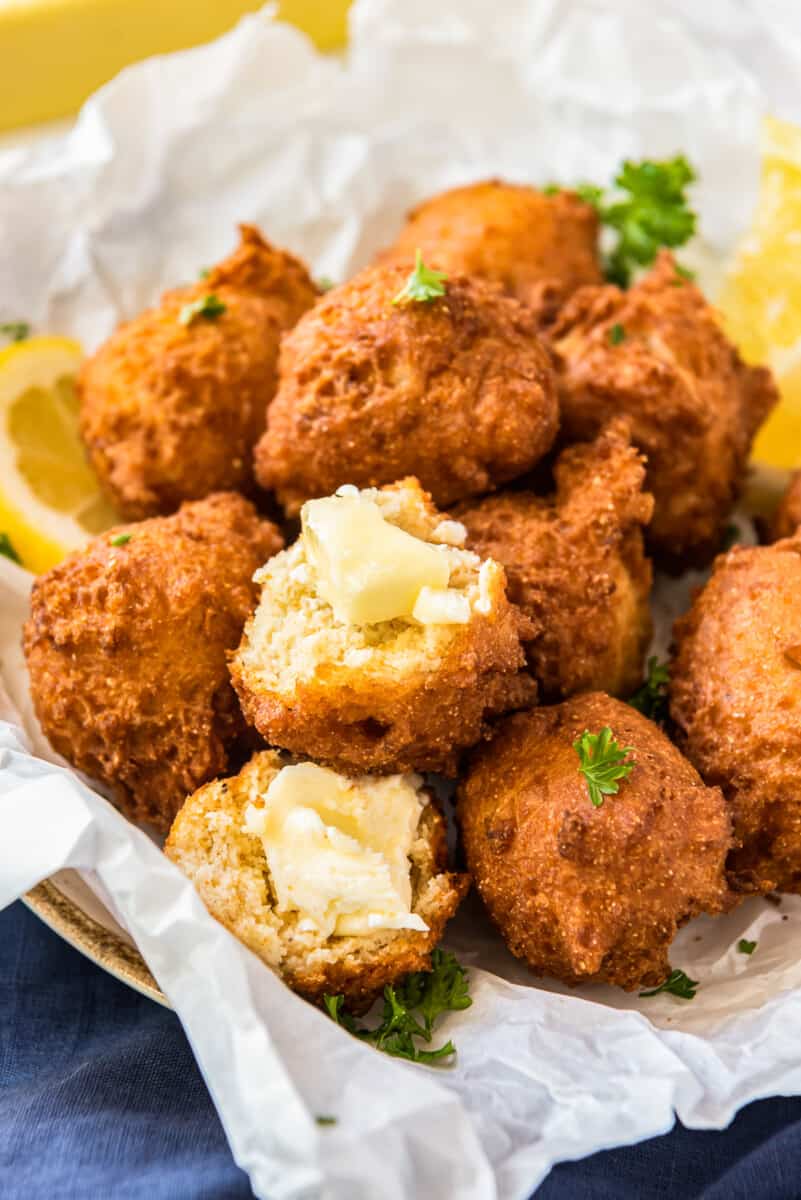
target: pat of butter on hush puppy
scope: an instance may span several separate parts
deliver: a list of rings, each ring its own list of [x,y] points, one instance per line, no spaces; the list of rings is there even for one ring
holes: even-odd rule
[[[307,561],[312,568],[317,594],[330,605],[337,619],[347,625],[368,625],[396,619],[415,620],[423,624],[466,623],[470,616],[470,604],[462,592],[448,588],[451,571],[444,551],[386,520],[376,501],[346,486],[333,496],[306,502],[301,511],[302,533]]]
[[[250,803],[245,812],[245,831],[261,837],[277,900],[276,912],[296,912],[303,928],[325,936],[364,935],[378,929],[429,929],[420,916],[411,912],[412,893],[409,855],[424,804],[418,792],[423,781],[417,775],[349,778],[312,763],[285,766],[275,775],[265,793],[263,808]]]

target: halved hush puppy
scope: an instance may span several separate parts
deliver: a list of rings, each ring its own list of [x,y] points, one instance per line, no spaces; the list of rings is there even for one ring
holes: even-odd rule
[[[801,533],[799,529],[794,537],[761,547],[737,547],[717,559],[711,578],[695,598],[691,610],[674,625],[675,648],[670,673],[670,713],[678,731],[680,745],[708,783],[720,786],[731,804],[735,834],[741,844],[730,857],[729,870],[734,886],[744,891],[801,891]]]
[[[427,265],[449,273],[479,277],[500,284],[506,292],[532,308],[542,319],[552,317],[561,302],[580,285],[602,283],[598,252],[599,219],[593,207],[568,190],[547,193],[529,186],[492,179],[445,191],[422,202],[408,214],[406,223],[393,245],[380,257],[385,260],[411,264],[419,248]]]
[[[411,971],[429,969],[431,953],[469,886],[468,876],[447,871],[445,822],[417,775],[346,778],[308,762],[292,764],[271,750],[256,755],[237,776],[207,785],[188,798],[170,832],[164,851],[193,882],[210,913],[300,993],[317,1002],[326,994],[343,994],[350,1008],[366,1008],[383,987]]]
[[[668,949],[680,925],[701,912],[717,913],[733,905],[723,869],[733,838],[726,804],[720,789],[706,787],[695,770],[657,727],[626,704],[600,693],[588,693],[556,706],[515,715],[504,722],[494,742],[478,751],[460,789],[458,807],[468,866],[484,902],[512,953],[525,961],[536,975],[549,975],[568,983],[605,982],[630,990],[660,983],[669,974]],[[614,795],[592,790],[581,766],[589,760],[577,747],[587,733],[595,740],[607,730],[606,751],[627,766],[618,774]],[[603,745],[589,741],[588,756],[603,754]]]
[[[252,451],[265,426],[266,410],[276,388],[279,339],[315,301],[318,292],[300,260],[266,242],[254,226],[241,225],[241,244],[228,258],[210,269],[198,283],[165,293],[159,305],[122,325],[84,364],[79,381],[81,433],[103,488],[124,518],[137,519],[175,510],[183,500],[198,499],[216,490],[246,490],[252,487]]]
[[[347,283],[327,293],[282,341],[279,388],[268,412],[267,428],[255,451],[256,477],[263,487],[274,490],[288,513],[295,514],[306,499],[328,495],[344,482],[375,487],[414,473],[440,506],[489,490],[529,470],[549,449],[557,433],[558,407],[550,359],[538,336],[533,313],[489,283],[460,276],[447,279],[442,297],[396,302],[409,277],[408,268],[389,266],[369,267]]]
[[[33,701],[42,729],[54,748],[78,769],[109,785],[125,814],[166,830],[188,792],[227,769],[230,750],[248,733],[227,673],[226,652],[235,648],[258,595],[251,578],[257,566],[283,546],[280,532],[268,521],[260,520],[251,504],[236,494],[219,494],[183,506],[177,514],[109,530],[34,582],[30,614],[24,630],[24,644]]]
[[[292,547],[266,564],[256,577],[262,588],[261,600],[231,661],[231,674],[245,714],[269,743],[312,757],[344,771],[392,772],[407,770],[454,771],[460,751],[482,738],[489,717],[535,701],[536,683],[520,671],[525,661],[519,638],[527,622],[506,598],[504,568],[463,549],[465,528],[439,513],[414,478],[380,490],[343,487],[337,496],[309,503],[303,510],[303,534]]]
[[[652,634],[649,600],[653,572],[643,549],[643,531],[653,511],[653,498],[642,490],[645,476],[644,460],[629,443],[627,423],[616,420],[593,443],[564,450],[555,467],[556,494],[545,498],[526,491],[507,491],[459,507],[454,514],[468,528],[468,546],[482,557],[492,557],[506,569],[510,598],[533,623],[524,643],[530,667],[546,697],[558,700],[580,691],[601,690],[624,696],[633,692],[641,679],[644,654]]]
[[[632,441],[647,458],[646,486],[656,502],[647,540],[657,559],[673,570],[707,563],[719,549],[728,517],[745,481],[747,460],[754,435],[777,400],[776,388],[768,368],[746,366],[723,332],[718,318],[697,287],[679,274],[671,255],[663,250],[652,270],[625,292],[611,285],[578,289],[564,307],[549,334],[555,360],[561,403],[562,434],[566,442],[591,440],[610,419],[622,415],[630,421]]]

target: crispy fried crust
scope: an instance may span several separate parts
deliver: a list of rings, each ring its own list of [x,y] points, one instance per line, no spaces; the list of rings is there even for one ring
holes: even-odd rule
[[[252,486],[252,449],[265,427],[265,410],[276,389],[279,337],[314,303],[317,291],[300,260],[268,244],[254,226],[242,225],[240,246],[196,284],[166,293],[159,306],[122,325],[84,365],[79,380],[81,433],[102,486],[123,516],[130,520],[174,511],[183,500],[200,498],[218,489],[244,490]],[[179,318],[184,306],[212,293],[227,307],[214,319],[199,317],[186,326]]]
[[[793,477],[773,518],[770,528],[770,540],[774,541],[792,537],[801,525],[801,471],[798,471]]]
[[[229,747],[246,731],[227,672],[225,654],[237,644],[245,621],[256,600],[253,571],[283,545],[280,533],[270,522],[260,520],[252,506],[238,495],[220,494],[185,506],[175,515],[117,528],[95,539],[35,582],[23,640],[37,716],[52,746],[74,766],[110,786],[123,811],[133,819],[148,821],[166,830],[187,793],[227,768]],[[113,546],[112,539],[123,532],[131,537],[125,545]]]
[[[633,693],[641,679],[644,654],[652,633],[649,600],[652,578],[651,564],[644,554],[642,530],[653,510],[653,498],[642,490],[645,472],[642,457],[630,446],[626,422],[616,420],[594,443],[571,448],[562,453],[556,467],[557,494],[546,499],[524,491],[501,493],[457,509],[455,515],[468,529],[468,546],[482,557],[491,557],[505,566],[511,599],[531,621],[531,634],[524,640],[528,662],[546,698],[557,700],[581,691],[600,690],[623,696]]]
[[[691,609],[674,627],[675,649],[671,669],[670,710],[686,753],[708,782],[721,786],[732,807],[735,835],[743,845],[731,855],[729,867],[733,885],[741,890],[801,892],[801,584],[801,532],[794,536],[768,547],[736,548],[717,559],[710,581],[697,595]]]
[[[656,556],[671,569],[707,563],[719,547],[728,515],[742,487],[750,447],[755,432],[778,398],[770,371],[745,365],[724,335],[714,313],[698,289],[677,274],[671,254],[662,252],[653,270],[625,293],[613,286],[579,289],[564,307],[551,333],[560,391],[563,434],[567,440],[590,440],[610,418],[622,414],[630,420],[634,444],[647,456],[647,486],[655,497],[655,510],[647,538]]]
[[[661,982],[669,971],[668,950],[679,926],[700,912],[720,913],[734,902],[725,882],[724,864],[731,841],[730,819],[720,790],[705,787],[694,769],[654,725],[630,707],[600,693],[588,693],[557,706],[515,715],[505,721],[495,741],[478,751],[460,791],[458,808],[469,870],[509,949],[537,974],[549,974],[568,983],[609,982],[628,990]],[[634,768],[616,795],[606,796],[601,807],[593,808],[573,743],[587,729],[595,734],[608,724],[619,743],[633,747]]]
[[[421,771],[455,772],[460,753],[486,735],[489,718],[536,702],[537,683],[520,669],[526,664],[520,640],[529,623],[507,597],[503,568],[491,563],[485,580],[487,593],[465,625],[419,627],[398,620],[360,630],[337,623],[329,606],[315,597],[313,583],[295,584],[301,542],[271,563],[257,611],[246,626],[239,650],[232,656],[229,670],[245,715],[269,744],[309,756],[346,773]],[[415,478],[406,479],[384,489],[402,504],[408,527],[417,527],[420,537],[437,528],[442,518]],[[468,556],[473,588],[480,577],[478,558]],[[291,620],[295,658],[285,638]]]
[[[550,448],[557,431],[558,409],[549,355],[538,339],[536,320],[528,309],[484,281],[455,277],[448,282],[446,297],[434,301],[392,305],[408,276],[406,267],[369,267],[350,282],[328,293],[282,342],[279,389],[269,411],[267,430],[256,448],[256,478],[264,487],[274,489],[288,513],[296,513],[304,500],[331,493],[344,483],[372,487],[414,473],[441,506],[485,491],[528,470]]]
[[[548,196],[537,189],[493,179],[453,189],[432,197],[412,210],[395,243],[382,256],[382,260],[411,264],[419,247],[426,265],[453,274],[476,276],[501,285],[506,292],[531,307],[544,320],[553,316],[560,303],[579,286],[602,283],[598,254],[598,217],[593,207],[579,199],[575,193],[560,190]]]
[[[411,852],[413,908],[430,926],[427,933],[407,930],[381,931],[368,937],[337,937],[319,945],[275,914],[266,858],[259,838],[243,831],[246,804],[265,792],[275,773],[285,764],[273,750],[257,754],[236,777],[206,785],[187,799],[176,819],[165,846],[165,852],[193,881],[209,912],[286,980],[290,987],[316,1002],[326,994],[344,994],[350,1009],[365,1009],[385,986],[411,971],[430,969],[430,955],[469,887],[469,876],[448,872],[445,822],[432,801],[423,811],[418,835]]]

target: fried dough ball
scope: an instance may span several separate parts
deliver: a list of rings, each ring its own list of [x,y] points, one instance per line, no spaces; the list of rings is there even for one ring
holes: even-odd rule
[[[470,607],[466,624],[423,624],[398,618],[373,624],[343,623],[319,593],[303,538],[266,564],[256,577],[262,597],[231,663],[231,675],[245,715],[268,743],[305,755],[344,772],[455,771],[459,753],[485,735],[487,718],[536,701],[536,683],[520,671],[526,662],[519,638],[526,621],[506,597],[504,569],[459,548],[465,529],[437,512],[415,478],[382,489],[359,492],[378,505],[385,520],[430,545],[441,546],[451,571],[448,587],[461,593]]]
[[[226,653],[236,646],[257,594],[251,577],[258,566],[281,548],[282,538],[273,524],[259,519],[252,505],[237,494],[218,494],[184,506],[173,516],[120,527],[101,535],[35,581],[23,645],[37,717],[52,746],[75,767],[109,786],[126,815],[166,830],[188,792],[227,769],[229,748],[247,731],[227,674]]]
[[[669,972],[668,950],[679,926],[700,912],[717,913],[732,905],[723,870],[731,841],[730,819],[720,790],[705,787],[697,773],[659,729],[631,707],[600,693],[587,693],[555,706],[515,715],[504,722],[495,741],[478,751],[460,791],[458,806],[468,866],[490,914],[512,953],[525,961],[535,974],[552,976],[571,984],[605,982],[630,990],[660,983]],[[621,747],[630,747],[631,775],[619,781],[619,793],[605,796],[600,807],[593,807],[574,743],[587,731],[597,735],[607,726]]]
[[[686,754],[710,784],[721,786],[732,808],[735,837],[743,843],[730,857],[730,878],[738,890],[801,892],[801,540],[801,530],[793,537],[765,547],[739,547],[718,558],[711,578],[697,596],[689,612],[674,626],[675,648],[671,669],[670,711]]]
[[[469,885],[469,876],[448,872],[445,822],[427,794],[410,853],[412,909],[428,926],[427,932],[408,929],[379,929],[369,935],[322,937],[319,931],[305,927],[296,911],[277,912],[275,891],[262,840],[245,828],[247,806],[264,807],[264,794],[284,762],[274,750],[257,754],[235,777],[209,784],[190,796],[179,813],[165,845],[165,852],[193,882],[209,912],[297,991],[315,1002],[327,994],[344,994],[348,1008],[365,1010],[383,987],[411,971],[430,969],[430,953],[441,939],[445,925],[454,914]]]
[[[265,411],[276,389],[279,339],[316,300],[317,291],[301,261],[269,245],[254,226],[242,225],[240,246],[198,282],[166,293],[158,306],[121,325],[82,367],[79,380],[81,434],[104,491],[127,520],[173,512],[183,500],[199,499],[218,489],[247,490],[252,486],[252,449],[265,427]],[[187,306],[202,303],[207,296],[225,306],[223,311],[196,314],[187,324]]]
[[[649,600],[652,578],[651,564],[644,554],[642,531],[653,511],[653,498],[642,490],[645,473],[642,457],[630,446],[626,422],[616,420],[591,444],[572,447],[562,453],[555,467],[556,494],[546,499],[526,491],[502,492],[456,510],[455,515],[468,529],[468,547],[481,556],[496,559],[506,570],[510,598],[531,621],[531,632],[524,642],[529,665],[547,699],[560,699],[581,691],[600,690],[623,696],[633,693],[641,680],[644,655],[652,634]]]
[[[598,254],[598,218],[594,208],[566,189],[547,194],[535,188],[492,179],[440,193],[413,209],[393,246],[382,257],[411,265],[419,248],[426,265],[451,274],[474,276],[495,282],[546,319],[554,315],[559,304],[579,286],[602,283]]]
[[[707,563],[719,547],[729,513],[741,490],[753,436],[776,401],[777,392],[769,370],[746,366],[724,335],[715,314],[698,289],[678,274],[671,254],[663,251],[652,270],[626,292],[610,285],[579,290],[565,305],[551,333],[559,383],[563,432],[566,441],[590,440],[612,416],[625,415],[631,424],[633,442],[647,457],[647,486],[656,500],[648,541],[662,563],[672,569]]]
[[[456,277],[448,282],[445,297],[424,302],[392,303],[408,279],[406,267],[370,267],[344,285],[329,292],[282,342],[279,389],[269,411],[267,430],[256,448],[256,477],[263,487],[273,489],[289,514],[295,514],[304,500],[329,494],[342,484],[381,485],[414,473],[441,506],[488,490],[528,470],[549,450],[557,431],[558,409],[549,355],[538,339],[535,318],[526,308],[483,281]]]
[[[793,476],[773,518],[770,528],[770,540],[778,540],[792,537],[801,525],[801,470]]]

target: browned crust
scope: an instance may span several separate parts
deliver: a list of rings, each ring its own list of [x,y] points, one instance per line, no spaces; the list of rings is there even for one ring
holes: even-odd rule
[[[490,617],[475,617],[451,646],[444,662],[435,671],[419,670],[403,678],[375,679],[354,670],[297,682],[291,696],[268,692],[254,682],[236,654],[230,663],[231,677],[246,718],[270,744],[304,754],[345,773],[375,772],[434,771],[453,776],[461,752],[488,734],[488,721],[498,714],[536,702],[537,689],[534,680],[520,672],[526,661],[520,643],[521,617],[505,598]]]
[[[441,506],[487,490],[530,469],[551,446],[557,431],[558,407],[549,356],[537,337],[537,322],[530,311],[486,282],[457,276],[448,281],[446,297],[429,302],[392,305],[409,272],[400,266],[369,267],[346,284],[328,293],[282,341],[279,388],[269,411],[267,430],[255,449],[256,477],[263,487],[274,489],[288,513],[296,513],[305,499],[332,493],[343,483],[374,487],[414,473]]]
[[[256,839],[241,835],[248,792],[238,784],[242,778],[260,770],[260,761],[269,761],[273,769],[281,765],[277,755],[268,751],[254,757],[237,777],[208,785],[189,797],[179,813],[165,845],[165,853],[192,879],[210,913],[270,965],[258,933],[241,920],[251,912],[253,903],[269,903],[266,861]],[[329,962],[307,962],[302,969],[291,969],[286,963],[278,970],[290,987],[314,1002],[320,1002],[325,994],[343,994],[350,1010],[365,1011],[385,987],[411,971],[431,969],[431,954],[471,884],[468,875],[447,871],[446,826],[442,815],[432,800],[420,819],[427,844],[425,856],[411,867],[415,908],[427,884],[436,877],[437,886],[436,906],[426,905],[424,917],[430,929],[426,932],[400,930],[379,938],[352,938],[334,939],[341,947],[341,957]],[[224,892],[216,878],[213,884],[198,878],[197,865],[209,860],[219,838],[228,838],[229,863],[241,872],[232,890]],[[238,842],[218,829],[211,829],[205,818],[210,811],[230,814]]]
[[[189,791],[227,768],[229,747],[246,731],[227,673],[225,653],[236,645],[257,597],[252,572],[283,545],[280,533],[270,522],[259,519],[252,505],[237,495],[220,494],[183,506],[176,515],[121,527],[103,534],[34,582],[30,616],[24,628],[24,646],[34,704],[42,729],[55,749],[77,768],[109,785],[126,816],[166,829]],[[121,532],[131,536],[126,545],[114,546],[111,540]]]
[[[675,648],[671,668],[670,709],[682,747],[708,783],[720,785],[731,805],[735,835],[743,844],[729,858],[732,884],[741,890],[801,892],[801,805],[799,801],[801,757],[801,533],[766,547],[736,548],[717,559],[710,581],[696,596],[690,611],[674,625]]]
[[[200,498],[216,490],[246,490],[252,487],[252,449],[265,427],[267,406],[275,391],[280,336],[315,302],[317,291],[301,261],[267,243],[254,226],[242,225],[240,246],[197,283],[165,293],[159,305],[124,324],[84,363],[79,380],[81,433],[103,488],[126,519],[137,519],[175,510],[183,500]],[[211,292],[226,305],[226,311],[213,320],[197,319],[187,326],[179,320],[182,307]]]
[[[770,525],[769,535],[771,542],[792,537],[798,530],[801,525],[801,471],[798,471],[793,477],[781,501]]]
[[[454,515],[468,527],[468,546],[482,557],[493,557],[506,569],[510,598],[530,620],[531,630],[524,640],[528,663],[546,698],[557,700],[581,691],[600,690],[623,696],[633,693],[642,678],[643,658],[652,633],[649,599],[652,582],[651,564],[644,554],[642,531],[653,511],[653,498],[642,490],[645,473],[643,458],[630,446],[627,423],[616,420],[590,445],[577,446],[562,453],[556,467],[557,494],[544,499],[525,491],[503,492],[459,508]]]
[[[677,274],[671,254],[663,250],[650,273],[626,292],[612,286],[579,289],[567,303],[550,333],[560,391],[563,436],[567,441],[591,439],[612,416],[625,415],[630,421],[633,441],[647,457],[647,486],[656,500],[648,540],[655,554],[670,570],[707,563],[719,547],[728,516],[741,490],[753,436],[777,400],[777,389],[767,368],[747,367],[722,332],[717,316],[697,288]],[[625,336],[616,344],[610,339],[617,325]]]
[[[395,243],[382,255],[382,261],[397,261],[409,267],[419,247],[426,264],[451,274],[474,276],[499,284],[509,294],[531,307],[543,321],[551,318],[568,295],[579,286],[602,283],[598,252],[598,217],[594,208],[566,189],[548,195],[532,187],[491,179],[440,193],[412,209]]]
[[[608,982],[628,990],[659,983],[669,971],[668,950],[679,926],[700,912],[721,912],[733,904],[724,876],[725,857],[731,844],[730,818],[720,789],[705,787],[694,769],[657,728],[629,706],[600,693],[588,693],[551,708],[542,708],[508,718],[493,743],[477,752],[459,793],[458,807],[468,866],[489,912],[512,953],[523,959],[535,974],[548,974],[569,983]],[[620,744],[633,746],[634,769],[615,795],[606,797],[601,808],[592,807],[573,743],[587,729],[595,733],[608,724]]]

